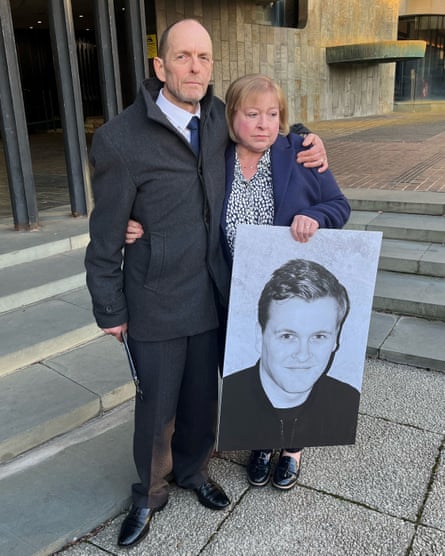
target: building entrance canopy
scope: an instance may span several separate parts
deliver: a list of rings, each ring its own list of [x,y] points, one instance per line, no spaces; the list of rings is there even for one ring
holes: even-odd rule
[[[328,64],[353,63],[377,63],[394,62],[402,60],[424,58],[426,47],[426,42],[422,40],[395,40],[393,41],[382,41],[371,43],[361,43],[327,47],[326,50],[326,60]]]

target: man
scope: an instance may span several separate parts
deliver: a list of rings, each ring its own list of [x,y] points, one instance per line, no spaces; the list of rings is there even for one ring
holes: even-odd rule
[[[219,437],[219,450],[251,449],[261,450],[266,447],[309,446],[354,443],[359,400],[359,392],[351,386],[327,375],[339,345],[340,333],[349,309],[349,300],[345,288],[326,268],[312,261],[297,259],[288,262],[276,270],[262,291],[258,305],[258,348],[261,354],[260,360],[253,367],[235,373],[223,379]]]
[[[90,222],[90,241],[86,255],[87,282],[93,301],[93,309],[98,325],[119,340],[128,332],[128,341],[144,397],[136,396],[134,444],[134,458],[140,481],[132,487],[133,504],[122,525],[118,540],[120,546],[131,547],[147,535],[152,516],[164,507],[168,499],[168,475],[172,474],[178,486],[194,491],[200,503],[214,510],[223,510],[231,503],[223,489],[208,476],[208,463],[214,447],[217,404],[218,368],[221,341],[219,327],[223,322],[229,287],[229,272],[220,247],[219,222],[224,194],[225,149],[228,136],[223,102],[213,96],[209,83],[212,71],[212,44],[208,32],[196,20],[183,20],[168,28],[160,39],[158,57],[153,60],[157,78],[145,80],[134,104],[96,131],[91,151],[95,205]],[[125,247],[125,258],[122,254],[127,223],[131,217],[141,223],[145,232],[142,239]],[[315,155],[308,150],[306,161],[317,167],[325,151],[318,148]],[[200,149],[195,143],[196,130],[188,128],[193,116],[199,117]]]

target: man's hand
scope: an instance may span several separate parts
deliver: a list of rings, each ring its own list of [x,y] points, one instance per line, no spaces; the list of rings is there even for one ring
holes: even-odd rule
[[[313,146],[297,154],[297,162],[308,168],[318,168],[320,174],[328,169],[328,164],[326,151],[323,143],[320,137],[312,133],[310,133],[304,138],[303,145],[305,147]]]
[[[117,339],[118,341],[122,342],[122,334],[126,334],[127,330],[127,323],[122,324],[124,325],[115,326],[117,327],[108,328],[104,328],[102,329],[105,334],[111,335]]]
[[[135,241],[143,236],[144,232],[142,225],[137,221],[129,219],[126,230],[125,243],[128,244],[133,244]]]
[[[319,226],[317,221],[309,217],[302,215],[296,215],[293,220],[291,226],[291,232],[294,239],[299,242],[304,243],[308,242],[310,238],[314,235]]]

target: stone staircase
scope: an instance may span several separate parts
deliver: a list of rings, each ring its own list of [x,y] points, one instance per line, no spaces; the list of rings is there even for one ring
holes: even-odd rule
[[[41,231],[21,235],[0,226],[2,245],[0,253],[0,338],[0,465],[54,438],[67,433],[130,400],[134,392],[122,347],[113,339],[103,336],[93,320],[89,295],[86,289],[83,262],[84,250],[88,241],[87,220],[67,218],[62,209],[53,209],[44,216]],[[445,370],[445,197],[441,194],[351,190],[345,191],[353,207],[348,229],[381,230],[384,235],[368,343],[368,355],[430,369]]]
[[[445,371],[445,209],[445,197],[442,193],[394,192],[386,190],[371,190],[349,189],[343,191],[350,201],[353,211],[347,229],[383,231],[383,240],[375,291],[370,331],[368,342],[368,355],[395,362],[408,364],[429,369]]]
[[[47,212],[43,218],[41,230],[23,235],[9,230],[7,223],[0,227],[2,237],[0,257],[0,336],[2,340],[0,346],[0,465],[53,439],[74,430],[92,420],[101,418],[105,413],[131,399],[134,393],[122,346],[111,338],[103,336],[93,319],[89,294],[86,289],[83,261],[85,247],[88,241],[87,219],[71,219],[60,209]]]

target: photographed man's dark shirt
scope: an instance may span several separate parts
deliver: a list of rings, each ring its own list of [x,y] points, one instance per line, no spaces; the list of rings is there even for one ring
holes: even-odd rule
[[[355,438],[360,394],[355,388],[325,374],[315,384],[307,400],[298,407],[286,409],[277,409],[272,406],[263,389],[260,379],[258,362],[255,366],[235,373],[223,379],[218,440],[218,450],[244,450],[301,446],[316,446],[354,444]]]

